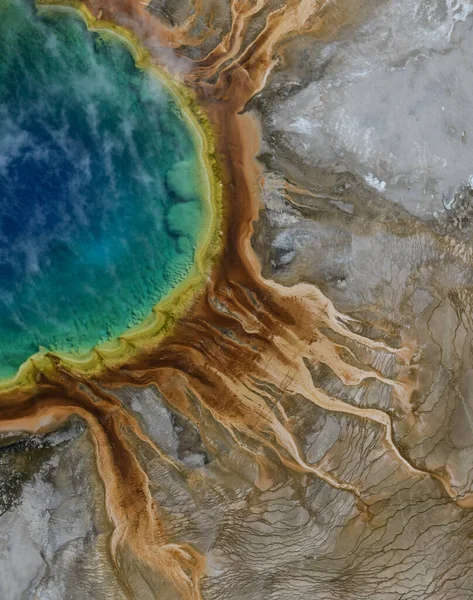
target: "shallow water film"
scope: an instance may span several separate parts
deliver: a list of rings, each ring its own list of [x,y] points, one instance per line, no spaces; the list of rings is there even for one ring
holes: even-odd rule
[[[15,379],[0,379],[0,600],[473,600],[473,0],[83,0],[37,0],[37,6],[1,0],[2,114],[2,294],[0,348],[10,372],[31,353]]]
[[[88,32],[80,17],[64,13],[38,15],[33,7],[23,0],[1,0],[0,41],[0,352],[0,377],[13,376],[22,363],[41,348],[79,353],[117,336],[144,319],[156,303],[184,278],[192,265],[202,214],[196,175],[196,148],[175,102],[155,74],[137,69],[128,48],[115,39]]]

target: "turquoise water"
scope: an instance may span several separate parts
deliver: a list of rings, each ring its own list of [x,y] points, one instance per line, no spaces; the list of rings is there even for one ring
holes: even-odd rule
[[[0,0],[0,377],[12,377],[23,362],[42,347],[55,351],[80,353],[117,336],[144,319],[159,300],[184,279],[192,265],[202,222],[202,201],[193,185],[200,166],[188,127],[164,85],[154,75],[137,69],[128,50],[120,42],[87,31],[80,17],[69,14],[49,13],[38,16],[33,6],[22,0]]]

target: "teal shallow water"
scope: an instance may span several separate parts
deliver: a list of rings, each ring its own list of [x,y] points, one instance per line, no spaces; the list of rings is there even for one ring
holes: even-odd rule
[[[195,250],[203,224],[203,203],[195,184],[201,165],[192,136],[166,86],[153,74],[137,69],[129,52],[120,42],[88,32],[80,18],[68,14],[39,15],[25,0],[0,0],[0,377],[12,377],[24,361],[42,347],[55,351],[82,353],[107,340],[115,338],[150,314],[153,306],[185,278],[193,264]]]

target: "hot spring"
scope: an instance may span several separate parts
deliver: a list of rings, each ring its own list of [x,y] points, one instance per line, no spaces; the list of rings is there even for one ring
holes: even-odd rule
[[[164,80],[149,69],[138,69],[128,47],[115,38],[89,31],[77,15],[55,11],[38,14],[25,0],[0,0],[0,378],[13,377],[23,362],[41,349],[80,356],[99,344],[116,338],[145,319],[156,305],[190,274],[202,231],[206,227],[203,186],[198,184],[205,178],[205,171],[192,130]]]

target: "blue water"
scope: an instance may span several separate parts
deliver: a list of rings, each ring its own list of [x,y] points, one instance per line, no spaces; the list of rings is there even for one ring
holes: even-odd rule
[[[0,0],[0,378],[14,375],[20,365],[41,346],[55,351],[84,352],[100,342],[116,337],[145,318],[157,302],[181,281],[191,268],[202,223],[202,202],[194,182],[200,168],[192,138],[178,108],[162,83],[151,73],[138,70],[128,50],[119,42],[88,32],[80,18],[69,14],[37,15],[35,9],[23,0]]]

